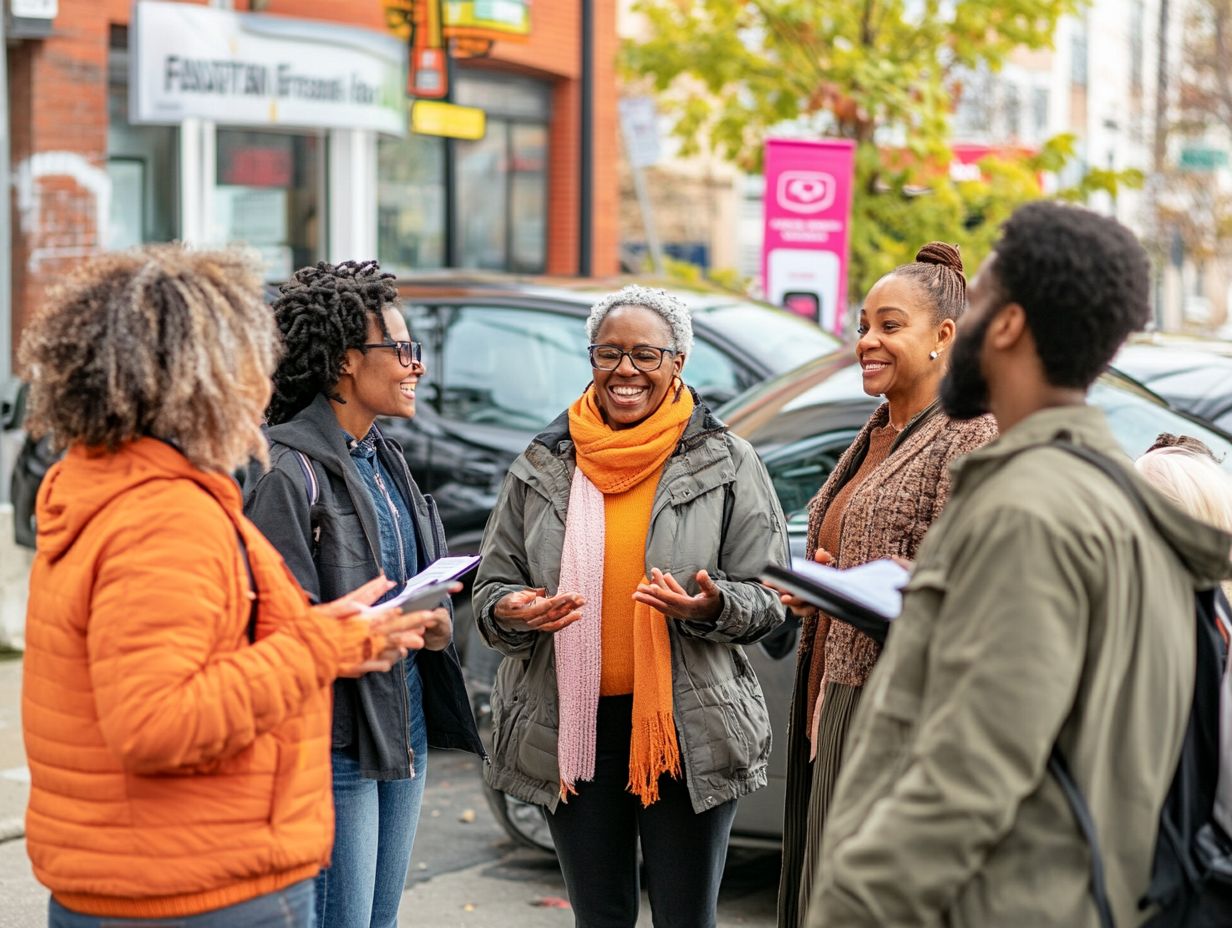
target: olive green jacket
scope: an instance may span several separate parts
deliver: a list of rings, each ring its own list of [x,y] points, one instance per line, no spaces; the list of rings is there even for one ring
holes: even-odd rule
[[[1190,519],[1142,483],[1148,501],[1182,560],[1105,474],[1062,449],[1033,448],[1067,432],[1074,442],[1125,460],[1100,411],[1089,406],[1040,411],[954,465],[950,504],[925,538],[905,599],[853,723],[849,757],[836,787],[808,927],[945,926],[949,928],[1082,928],[1099,924],[1089,896],[1090,854],[1059,786],[1045,769],[1053,745],[1058,742],[1090,807],[1104,857],[1109,897],[1119,926],[1141,924],[1137,903],[1148,883],[1159,812],[1175,768],[1192,695],[1194,650],[1193,590],[1212,586],[1227,573],[1231,537]]]
[[[767,563],[789,563],[785,520],[765,468],[747,442],[729,434],[699,401],[677,448],[666,463],[653,502],[645,565],[667,571],[696,595],[695,573],[706,568],[722,592],[723,610],[714,624],[668,620],[672,652],[673,708],[684,771],[694,810],[698,813],[765,786],[772,734],[762,689],[741,645],[759,640],[782,623],[785,613],[777,595],[754,580]],[[487,643],[504,654],[493,692],[493,748],[486,776],[493,787],[521,799],[555,809],[559,796],[557,687],[552,634],[517,633],[499,626],[493,619],[494,604],[506,594],[529,587],[545,587],[550,595],[557,592],[570,488],[576,459],[563,414],[514,462],[485,530],[473,599],[477,624]]]

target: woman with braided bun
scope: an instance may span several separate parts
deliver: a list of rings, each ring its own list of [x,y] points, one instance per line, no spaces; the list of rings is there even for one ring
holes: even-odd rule
[[[273,309],[285,352],[274,376],[275,393],[269,407],[270,469],[247,482],[245,510],[281,553],[292,573],[314,599],[329,599],[356,580],[381,573],[398,586],[446,553],[443,528],[433,502],[418,489],[398,444],[382,437],[377,416],[413,417],[418,382],[427,373],[398,304],[391,274],[383,273],[374,260],[302,268],[281,290]],[[316,879],[316,905],[321,928],[395,928],[424,790],[428,746],[483,752],[452,643],[451,615],[447,599],[433,614],[422,652],[411,653],[388,672],[338,683],[334,688],[332,760],[336,834],[330,867]]]
[[[913,559],[925,533],[945,505],[949,490],[949,465],[957,458],[996,437],[995,421],[989,415],[966,422],[949,419],[939,408],[938,391],[957,324],[966,306],[966,284],[958,249],[936,241],[919,249],[915,262],[898,267],[872,287],[861,310],[855,354],[862,370],[864,392],[885,397],[810,504],[807,552],[817,562],[847,568],[880,558]],[[862,690],[880,650],[879,644],[844,621],[829,617],[786,593],[782,601],[803,620],[789,730],[787,786],[779,908],[779,928],[804,926],[829,802],[841,767],[845,739]]]

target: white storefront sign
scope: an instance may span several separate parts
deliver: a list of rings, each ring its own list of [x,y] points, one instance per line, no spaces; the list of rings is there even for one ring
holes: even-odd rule
[[[10,0],[9,10],[11,15],[16,18],[43,19],[52,20],[58,15],[58,0]]]
[[[288,127],[371,130],[399,136],[406,134],[408,106],[406,96],[407,45],[395,37],[362,28],[269,15],[231,12],[190,4],[141,0],[134,7],[130,53],[130,122],[137,123],[177,124],[190,117],[232,125],[284,125]]]

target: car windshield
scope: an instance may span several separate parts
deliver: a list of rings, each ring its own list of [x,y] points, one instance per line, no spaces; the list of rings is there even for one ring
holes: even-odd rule
[[[756,332],[756,346],[750,346],[750,352],[770,363],[777,370],[788,370],[836,349],[842,344],[837,338],[823,331],[817,323],[785,311],[780,311],[762,304],[734,301],[729,303],[718,303],[694,308],[694,315],[721,336],[741,346],[747,342],[751,332]]]
[[[1144,453],[1162,432],[1190,435],[1202,440],[1221,461],[1225,470],[1232,471],[1232,440],[1219,432],[1192,420],[1169,408],[1147,394],[1135,388],[1128,382],[1109,374],[1097,382],[1090,392],[1090,401],[1104,410],[1112,430],[1127,454],[1134,458]]]

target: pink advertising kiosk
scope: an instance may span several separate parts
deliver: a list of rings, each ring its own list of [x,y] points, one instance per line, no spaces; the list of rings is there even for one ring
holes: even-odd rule
[[[806,140],[768,139],[764,159],[765,186],[762,273],[766,300],[816,320],[824,330],[841,335],[845,319],[849,229],[851,210],[855,142],[848,140]]]

